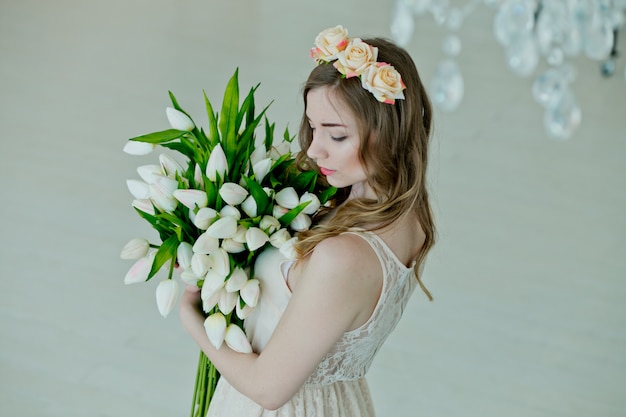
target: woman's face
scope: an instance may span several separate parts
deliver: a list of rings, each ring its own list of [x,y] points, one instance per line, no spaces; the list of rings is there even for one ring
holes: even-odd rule
[[[360,197],[375,198],[375,195],[367,183],[367,177],[359,157],[360,137],[356,118],[344,103],[337,98],[335,92],[328,87],[312,89],[308,92],[306,113],[312,132],[312,141],[306,154],[317,162],[322,174],[326,176],[328,183],[334,187],[341,188],[352,186],[352,195]]]

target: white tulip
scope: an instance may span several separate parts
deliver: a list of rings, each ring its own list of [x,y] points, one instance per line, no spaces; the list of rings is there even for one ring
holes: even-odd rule
[[[227,323],[223,313],[217,312],[207,317],[204,322],[204,327],[208,338],[212,345],[217,349],[221,347],[224,341]]]
[[[162,176],[163,174],[160,165],[149,164],[151,165],[142,165],[137,168],[137,172],[142,179],[147,183],[150,184],[154,183],[156,179],[155,176]]]
[[[223,200],[229,205],[234,206],[242,203],[249,194],[247,190],[238,184],[230,182],[225,182],[220,188],[219,193]]]
[[[248,280],[248,276],[244,270],[240,267],[236,267],[229,278],[226,282],[225,287],[226,291],[231,292],[235,292],[241,290]]]
[[[173,178],[178,174],[178,176],[183,176],[184,171],[181,165],[175,160],[170,156],[166,154],[160,154],[159,159],[162,170],[166,176]]]
[[[248,198],[245,199],[241,205],[241,209],[250,217],[252,218],[257,216],[257,205],[255,200],[251,194]]]
[[[290,152],[290,143],[284,141],[274,146],[270,149],[270,157],[274,160],[278,160],[281,156]]]
[[[255,227],[250,227],[246,233],[246,243],[248,247],[248,250],[253,251],[259,249],[269,241],[269,237],[264,231],[259,228]]]
[[[308,230],[312,222],[310,217],[302,212],[301,212],[294,218],[290,225],[291,228],[296,231],[301,231]]]
[[[145,199],[149,198],[150,194],[148,184],[142,181],[134,179],[128,179],[126,182],[129,190],[133,197],[137,199]]]
[[[196,188],[200,189],[204,189],[204,180],[202,174],[202,170],[200,166],[201,165],[196,164],[194,168],[194,180]]]
[[[216,293],[220,293],[221,289],[224,287],[225,283],[223,276],[212,271],[209,271],[204,278],[204,280],[201,291],[201,297],[205,304],[212,298],[214,297]],[[217,299],[214,301],[217,302]],[[205,307],[206,310],[206,304]]]
[[[173,192],[178,189],[178,181],[169,177],[160,175],[154,175],[154,181],[153,185],[159,188],[163,194],[169,197],[173,197]]]
[[[166,115],[170,124],[173,129],[184,131],[192,131],[195,127],[193,121],[184,113],[176,109],[167,106],[166,111]]]
[[[226,156],[220,144],[218,143],[211,152],[209,159],[207,163],[206,171],[206,175],[209,180],[215,182],[218,174],[223,180],[228,171],[228,165],[227,161]]]
[[[246,243],[246,237],[245,237],[247,230],[247,228],[242,225],[238,225],[237,228],[235,235],[232,238],[235,242],[240,243]]]
[[[278,219],[288,212],[289,211],[288,209],[277,204],[273,205],[272,216]]]
[[[287,229],[283,228],[281,228],[270,236],[269,240],[270,244],[276,248],[280,249],[285,242],[291,238],[291,236]]]
[[[236,324],[232,323],[227,328],[225,333],[224,340],[229,347],[234,350],[241,353],[251,353],[252,349],[251,345],[242,329],[237,326]]]
[[[163,211],[170,213],[174,211],[178,203],[176,199],[170,194],[168,194],[168,190],[164,187],[160,186],[156,183],[152,183],[154,184],[149,184],[149,188],[151,199],[156,207]]]
[[[152,152],[156,148],[155,144],[139,141],[135,141],[129,140],[125,145],[123,149],[124,152],[130,155],[137,156],[141,156],[146,155]]]
[[[208,197],[205,191],[192,189],[179,189],[173,192],[173,196],[182,204],[188,208],[193,209],[206,207],[208,203]]]
[[[224,239],[222,242],[221,247],[229,253],[240,253],[244,251],[246,246],[242,243],[238,242],[231,238],[227,239]]]
[[[211,271],[215,272],[219,275],[224,279],[230,274],[230,258],[227,252],[223,248],[219,248],[213,252],[209,256],[209,263]]]
[[[153,264],[154,258],[156,254],[156,251],[152,251],[147,255],[137,260],[129,270],[124,278],[124,282],[126,285],[133,284],[146,281]]]
[[[262,142],[255,144],[255,147],[250,156],[250,163],[253,165],[258,162],[266,158],[267,158],[267,153],[264,142]]]
[[[221,312],[228,315],[234,310],[239,297],[236,292],[228,292],[223,288],[220,293],[220,297],[218,301],[218,307]]]
[[[294,208],[300,203],[297,193],[293,187],[287,187],[276,193],[275,198],[276,202],[281,206],[290,209]]]
[[[208,255],[199,253],[194,253],[191,258],[191,269],[194,274],[200,277],[204,277],[207,273],[210,268],[210,260]]]
[[[134,238],[127,243],[123,248],[120,255],[121,259],[138,259],[143,257],[147,255],[150,247],[149,243],[146,239],[142,238]]]
[[[199,209],[197,213],[195,213],[193,219],[193,223],[198,229],[205,230],[207,229],[215,217],[217,217],[217,212],[213,209],[208,207],[204,207]],[[192,212],[193,214],[193,210],[190,210],[190,216]]]
[[[202,278],[193,273],[193,271],[189,270],[184,270],[180,275],[181,279],[187,284],[195,286],[197,286],[198,283]]]
[[[191,261],[193,254],[192,246],[189,242],[183,241],[178,245],[177,250],[177,261],[180,267],[186,270],[191,268]]]
[[[285,242],[279,249],[280,252],[288,259],[296,259],[298,258],[298,254],[295,248],[295,245],[297,241],[297,237],[293,237]]]
[[[255,279],[248,280],[240,291],[240,295],[244,302],[251,307],[255,307],[258,301],[259,296],[260,292],[259,281]]]
[[[218,239],[209,235],[205,232],[198,237],[192,248],[194,253],[205,254],[209,254],[213,252],[219,248],[220,244]]]
[[[205,298],[202,298],[202,308],[205,313],[208,313],[212,311],[217,304],[219,300],[221,292],[219,289]]]
[[[233,206],[231,205],[226,205],[219,211],[220,217],[224,217],[228,216],[233,217],[237,220],[241,220],[241,214],[239,210]]]
[[[257,183],[261,184],[261,183],[265,177],[269,172],[272,166],[272,161],[269,157],[253,164],[253,167],[252,167],[255,179]]]
[[[234,236],[237,230],[237,218],[230,216],[226,216],[219,219],[209,226],[206,232],[211,236],[222,239],[231,238]]]
[[[300,198],[300,204],[309,201],[309,203],[304,208],[302,212],[309,215],[315,214],[319,209],[321,205],[319,198],[313,193],[305,192]]]
[[[238,300],[236,304],[236,314],[239,318],[243,320],[247,318],[254,309],[254,308],[246,304],[241,302],[241,300]]]
[[[259,228],[260,228],[268,234],[268,235],[273,233],[281,227],[280,223],[275,217],[267,215],[264,215],[261,220],[259,224]]]
[[[155,215],[155,211],[154,206],[151,200],[149,199],[136,199],[132,201],[132,206],[137,209],[143,212],[148,214]]]
[[[156,289],[156,296],[157,306],[160,313],[163,317],[167,317],[174,307],[177,300],[178,296],[179,287],[178,282],[171,279],[167,279],[160,282]]]

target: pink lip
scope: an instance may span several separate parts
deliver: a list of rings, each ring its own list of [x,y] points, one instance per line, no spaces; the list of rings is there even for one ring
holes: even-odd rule
[[[326,176],[332,175],[335,171],[336,172],[335,170],[331,170],[321,167],[320,166],[320,170],[323,175]]]

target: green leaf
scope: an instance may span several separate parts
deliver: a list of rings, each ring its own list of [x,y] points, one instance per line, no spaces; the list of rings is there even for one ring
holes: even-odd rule
[[[257,213],[264,213],[268,207],[270,200],[262,186],[252,179],[248,177],[244,177],[248,188],[256,203],[257,207]]]
[[[220,141],[218,129],[217,116],[214,111],[209,99],[204,91],[203,92],[205,100],[205,105],[208,117],[209,125],[209,133],[208,138],[211,145],[211,149]]]
[[[304,208],[311,202],[307,201],[302,203],[290,210],[278,219],[281,224],[285,227],[286,227],[294,220],[297,215],[301,213]]]
[[[329,187],[319,193],[318,197],[322,205],[324,204],[337,193],[337,188],[333,187]]]
[[[188,132],[174,129],[170,129],[161,131],[139,136],[128,140],[144,142],[155,144],[160,144],[174,140],[180,138]]]
[[[236,123],[238,113],[239,99],[238,72],[238,68],[229,81],[225,91],[219,123],[219,128],[221,135],[221,142],[230,167],[231,167],[236,156],[237,143],[236,138],[237,134]]]
[[[149,274],[146,280],[150,280],[161,268],[167,261],[171,259],[174,263],[179,242],[178,237],[174,234],[162,243],[156,254]]]
[[[273,144],[274,134],[274,130],[275,124],[270,124],[267,118],[265,118],[265,142],[264,142],[266,150],[269,151],[271,148]]]

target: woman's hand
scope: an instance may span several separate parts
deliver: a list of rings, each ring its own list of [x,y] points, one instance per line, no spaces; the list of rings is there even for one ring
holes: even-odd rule
[[[180,304],[179,316],[184,328],[188,331],[199,323],[203,326],[204,318],[204,314],[202,308],[202,302],[200,294],[201,294],[200,289],[196,286],[187,284],[183,293]]]

